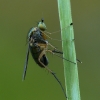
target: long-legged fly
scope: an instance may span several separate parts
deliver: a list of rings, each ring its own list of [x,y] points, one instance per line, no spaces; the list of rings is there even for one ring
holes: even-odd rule
[[[63,91],[66,98],[67,98],[66,94],[62,85],[58,78],[57,78],[55,74],[52,70],[47,67],[48,63],[48,58],[47,60],[46,52],[50,52],[50,53],[55,55],[63,59],[65,59],[65,60],[70,62],[71,63],[76,64],[76,63],[69,60],[65,58],[62,58],[64,57],[58,55],[58,54],[62,54],[64,53],[60,51],[52,45],[47,41],[47,38],[51,38],[45,33],[46,27],[46,26],[43,19],[38,23],[38,26],[36,27],[31,28],[31,29],[28,34],[27,38],[28,42],[28,46],[27,51],[25,63],[24,67],[23,78],[22,80],[26,80],[25,79],[27,68],[29,55],[29,51],[30,51],[32,56],[34,60],[41,68],[45,68],[53,75],[60,85]],[[52,48],[54,48],[52,50],[47,48],[50,46]]]

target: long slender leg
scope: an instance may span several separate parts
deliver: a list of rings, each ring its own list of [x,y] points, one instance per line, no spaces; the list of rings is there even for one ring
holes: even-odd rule
[[[76,64],[76,63],[69,60],[63,57],[56,54],[51,50],[45,50],[47,51],[63,59],[74,64]]]
[[[45,51],[51,51],[49,50],[44,49],[41,53],[38,60],[39,60],[40,63],[53,75],[60,85],[65,96],[67,98],[66,94],[63,87],[61,83],[53,71],[52,71],[40,61],[41,57],[47,52]]]
[[[40,30],[43,34],[45,34],[46,37],[48,37],[49,39],[51,39],[51,40],[56,40],[56,41],[65,41],[65,40],[61,40],[61,39],[55,39],[50,37],[49,35],[46,34],[47,32],[48,34],[54,34],[54,33],[60,32],[60,31],[65,29],[73,25],[73,23],[70,23],[71,24],[61,29],[62,29],[51,33],[46,31],[44,32],[44,31],[42,31]],[[69,41],[68,39],[67,41]],[[45,32],[46,32],[46,33]]]
[[[67,97],[66,93],[61,83],[55,74],[56,73],[51,73],[55,78],[58,82],[61,87],[64,94],[67,99]],[[56,54],[51,51],[53,50],[44,50],[49,52],[51,52],[49,53]]]
[[[53,44],[52,46],[49,42],[48,45],[55,49],[58,49],[53,46]]]
[[[45,32],[49,34],[53,34],[56,33],[61,32],[62,29],[63,30],[73,25],[73,23],[69,23],[71,24],[65,27],[60,30],[54,32],[50,32],[52,33],[45,31]]]
[[[49,43],[47,44],[52,47],[54,50],[52,52],[54,51],[56,54],[57,52],[62,54],[63,52],[60,51],[55,47]],[[57,50],[57,51],[56,52],[56,50]]]
[[[61,83],[57,77],[53,72],[52,74],[58,82],[61,87],[64,94],[67,99],[67,97],[66,93]]]
[[[62,40],[52,38],[43,31],[40,30],[45,36],[52,40],[59,41],[64,41]]]
[[[57,56],[62,57],[56,54],[55,53],[63,54],[63,52],[61,52],[56,48],[52,45],[49,43],[48,46],[49,44],[52,48],[56,49],[54,50],[47,50],[53,54],[57,55]],[[76,59],[77,62],[82,63],[79,59]],[[74,63],[74,62],[67,60],[68,61]],[[54,51],[57,50],[59,51]],[[64,59],[65,59],[65,58],[64,57]],[[76,64],[76,63],[75,62],[75,64]]]
[[[53,73],[53,71],[52,71],[39,60],[44,56],[42,55],[45,55],[46,50],[44,49],[41,53],[38,59],[39,62],[51,73]]]

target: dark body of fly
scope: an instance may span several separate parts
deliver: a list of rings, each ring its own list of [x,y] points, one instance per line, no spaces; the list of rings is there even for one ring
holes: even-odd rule
[[[35,42],[40,43],[46,43],[46,38],[43,37],[43,33],[41,31],[38,27],[34,27],[36,28],[31,28],[29,32],[27,37],[29,42],[31,38],[34,39],[34,44]]]
[[[44,67],[38,60],[40,53],[41,55],[42,49],[41,51],[39,47],[31,47],[30,45],[29,49],[30,47],[30,51],[32,56],[34,60],[40,67],[44,68]],[[40,60],[46,67],[48,64],[48,60],[46,56],[47,55],[43,55],[41,59]]]
[[[44,66],[40,63],[38,59],[39,59],[39,57],[42,51],[43,51],[43,48],[41,48],[40,46],[38,46],[38,43],[41,43],[41,44],[47,44],[48,43],[47,40],[45,40],[43,39],[43,33],[40,31],[40,29],[37,28],[37,27],[36,28],[32,28],[30,31],[31,33],[29,33],[31,35],[29,36],[29,41],[31,42],[29,43],[29,49],[30,49],[31,54],[34,60],[40,67],[44,68]],[[48,65],[48,60],[45,54],[41,57],[40,61],[46,66]],[[34,31],[32,31],[33,29]],[[32,32],[31,31],[32,31]]]
[[[38,46],[37,47],[37,42],[34,42],[33,45],[29,45],[30,51],[32,56],[34,60],[40,67],[44,68],[44,67],[38,60],[38,59],[40,55],[43,50]],[[46,67],[48,64],[48,60],[46,56],[47,55],[43,55],[40,60]],[[40,41],[43,42],[45,41]]]

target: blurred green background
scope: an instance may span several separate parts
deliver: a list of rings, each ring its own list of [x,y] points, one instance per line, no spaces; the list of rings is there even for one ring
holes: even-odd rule
[[[52,32],[60,29],[57,2],[56,0],[0,0],[0,100],[65,100],[64,94],[63,93],[58,83],[57,82],[50,73],[48,73],[45,69],[41,69],[34,61],[30,55],[27,73],[26,79],[23,83],[22,80],[22,76],[23,70],[26,54],[26,50],[27,46],[25,45],[26,41],[26,35],[30,28],[36,26],[36,22],[39,21],[43,17],[47,26],[47,31]],[[96,100],[94,99],[100,100],[100,77],[99,79],[100,73],[100,66],[99,62],[100,56],[100,27],[99,29],[100,24],[99,20],[100,16],[100,1],[98,0],[81,0],[73,1],[71,0],[72,14],[74,26],[75,40],[76,50],[77,54],[77,58],[81,60],[83,62],[82,64],[78,64],[79,74],[80,87],[81,97],[82,100]],[[54,71],[64,86],[64,81],[63,68],[62,59],[55,57],[55,56],[48,53],[47,55],[49,59],[49,65],[48,67]],[[50,41],[52,44],[61,50],[61,42],[54,41]],[[52,38],[56,38],[60,39],[60,33],[56,33],[51,35]]]

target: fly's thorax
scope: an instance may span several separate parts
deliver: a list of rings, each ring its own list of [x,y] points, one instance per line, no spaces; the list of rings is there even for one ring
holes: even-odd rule
[[[37,27],[32,27],[28,33],[27,37],[28,39],[29,40],[32,35],[38,30],[40,29]]]

